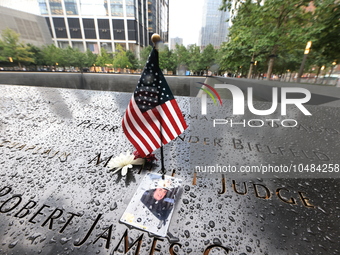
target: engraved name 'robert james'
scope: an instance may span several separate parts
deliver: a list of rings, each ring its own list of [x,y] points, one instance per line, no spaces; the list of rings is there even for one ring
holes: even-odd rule
[[[87,226],[78,233],[78,229],[74,233],[76,238],[73,242],[73,247],[79,247],[85,245],[101,243],[99,247],[105,247],[105,249],[110,250],[110,254],[121,254],[120,250],[127,254],[132,253],[136,255],[140,254],[141,250],[146,250],[149,255],[159,254],[159,252],[165,252],[158,245],[167,240],[157,237],[144,237],[145,233],[137,230],[131,230],[125,229],[124,233],[117,233],[115,224],[105,224],[104,214],[100,213],[95,217],[84,216],[84,213],[78,213],[67,211],[64,209],[45,204],[39,205],[38,201],[28,200],[19,194],[9,194],[13,192],[13,187],[5,186],[0,189],[0,216],[13,217],[22,220],[27,219],[29,224],[36,224],[43,228],[47,228],[52,231],[57,231],[60,235],[68,232],[69,235],[74,230],[78,220],[83,224],[85,219],[92,218],[84,223]],[[208,255],[216,249],[222,249],[227,253],[233,249],[222,244],[210,244],[202,250],[202,255]],[[172,255],[183,254],[180,250],[184,245],[176,241],[170,243],[166,249],[168,254]],[[39,235],[34,234],[29,238],[34,241]],[[68,238],[63,238],[66,243],[74,238],[72,236]],[[130,234],[134,236],[139,235],[133,241]],[[114,244],[112,243],[114,239],[118,241]]]

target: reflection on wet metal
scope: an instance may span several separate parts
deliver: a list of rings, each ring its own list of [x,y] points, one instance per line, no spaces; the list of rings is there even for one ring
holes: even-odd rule
[[[340,112],[335,108],[306,106],[313,116],[303,116],[297,111],[288,107],[286,119],[295,119],[298,124],[294,127],[283,127],[279,121],[272,126],[265,121],[262,127],[219,125],[213,126],[213,119],[233,119],[235,123],[257,118],[246,112],[243,118],[233,117],[230,100],[223,102],[223,107],[215,107],[208,100],[208,114],[202,117],[200,99],[179,97],[178,102],[190,127],[175,140],[164,147],[166,173],[182,180],[183,191],[174,210],[166,238],[162,238],[134,228],[129,228],[119,221],[138,186],[147,173],[161,171],[158,162],[133,167],[125,177],[108,171],[107,165],[110,159],[128,150],[132,153],[134,149],[120,129],[121,119],[131,97],[130,93],[122,93],[0,85],[0,254],[32,255],[41,254],[147,254],[195,254],[209,255],[216,254],[339,254],[340,223],[338,219],[340,205],[338,160],[340,156],[339,127]],[[254,102],[255,109],[268,109],[268,103]],[[247,172],[217,172],[217,170],[240,170],[243,166]],[[279,171],[272,173],[249,172],[256,169]],[[267,119],[281,119],[275,113]],[[279,172],[290,166],[291,173]]]

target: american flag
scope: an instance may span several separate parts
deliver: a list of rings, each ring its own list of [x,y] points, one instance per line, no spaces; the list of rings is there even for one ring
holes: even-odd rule
[[[174,139],[184,131],[188,127],[185,121],[182,113],[159,67],[158,56],[158,51],[153,49],[143,70],[142,74],[122,120],[122,126],[125,134],[129,140],[135,147],[141,156],[144,157]]]

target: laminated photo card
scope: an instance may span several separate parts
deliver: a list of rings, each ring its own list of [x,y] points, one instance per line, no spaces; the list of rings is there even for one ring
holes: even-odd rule
[[[161,174],[152,173],[148,173],[143,179],[132,198],[119,222],[124,223],[159,236],[166,237],[168,229],[175,205],[180,191],[182,180],[180,179],[165,175],[163,180]]]

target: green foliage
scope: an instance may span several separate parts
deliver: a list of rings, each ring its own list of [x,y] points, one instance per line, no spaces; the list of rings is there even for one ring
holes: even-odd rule
[[[112,65],[113,59],[112,55],[107,53],[107,50],[105,48],[101,48],[101,53],[97,58],[95,64],[98,66],[104,67],[108,65]]]
[[[222,69],[227,70],[236,70],[241,66],[248,66],[250,62],[260,61],[262,70],[267,65],[267,72],[269,76],[273,72],[283,72],[287,69],[293,70],[298,70],[303,57],[303,53],[307,42],[311,40],[313,43],[310,56],[307,62],[307,67],[313,65],[318,65],[323,61],[331,62],[335,59],[339,58],[340,44],[339,36],[340,34],[340,13],[339,2],[336,0],[318,0],[312,2],[316,7],[314,12],[306,9],[311,3],[310,0],[302,0],[280,1],[275,0],[257,1],[245,0],[247,1],[240,1],[222,0],[221,10],[230,10],[236,6],[237,8],[237,15],[232,19],[233,24],[230,30],[228,42],[223,44],[219,52],[219,61]],[[256,68],[260,68],[259,64]]]
[[[175,72],[177,66],[175,62],[175,60],[173,52],[169,50],[168,46],[164,46],[159,49],[159,65],[161,70],[165,70],[164,69]]]
[[[175,56],[175,59],[178,66],[188,66],[189,62],[189,53],[187,49],[182,45],[180,45],[176,44],[174,52]]]
[[[78,67],[82,71],[83,67],[91,66],[95,63],[97,56],[88,50],[84,53],[77,49],[69,47],[65,49],[58,48],[54,45],[50,45],[44,46],[40,48],[31,44],[25,45],[19,41],[20,35],[16,33],[10,29],[5,29],[2,33],[2,40],[0,40],[0,61],[10,62],[10,58],[12,59],[13,63],[19,65],[19,67],[23,64],[27,65],[34,64],[37,66],[41,65],[54,66],[63,66],[61,67],[71,66]]]
[[[61,53],[62,49],[56,47],[55,45],[51,44],[52,45],[44,46],[43,45],[42,51],[43,59],[43,63],[46,65],[53,66],[60,62],[60,63],[63,61],[59,61],[62,59]]]
[[[28,51],[31,52],[33,60],[33,62],[36,66],[45,64],[44,63],[44,61],[43,57],[42,49],[36,46],[31,44],[27,44]]]
[[[131,68],[132,66],[132,64],[130,63],[128,58],[126,52],[121,45],[117,44],[116,47],[116,51],[114,55],[113,63],[113,67],[118,68]]]
[[[3,30],[1,36],[2,34],[2,40],[0,40],[1,61],[4,61],[11,62],[11,60],[15,63],[17,63],[21,68],[21,63],[34,63],[33,53],[29,50],[29,48],[19,41],[20,39],[20,35],[14,31],[8,28],[4,30]]]
[[[88,50],[84,53],[79,50],[78,48],[76,49],[72,48],[68,48],[68,52],[71,54],[69,59],[69,64],[72,66],[78,67],[82,73],[84,67],[92,66],[95,62],[96,59],[94,54],[89,50]]]
[[[76,49],[70,47],[70,46],[66,47],[68,48],[60,49],[60,54],[59,65],[66,67],[67,66],[77,66],[76,61],[77,63]]]
[[[319,0],[314,2],[316,8],[313,23],[313,29],[310,33],[313,43],[312,50],[318,52],[317,57],[318,62],[329,63],[329,64],[335,60],[340,60],[340,8],[339,1],[333,0]],[[324,61],[319,61],[322,59]]]
[[[189,70],[195,73],[199,72],[203,69],[205,69],[204,63],[203,65],[201,62],[202,58],[201,56],[200,47],[195,44],[191,45],[190,44],[188,51],[189,54],[188,67]]]
[[[140,53],[140,66],[142,69],[145,65],[152,49],[152,46],[148,45],[148,46],[142,49]]]
[[[216,64],[216,55],[217,51],[214,48],[212,44],[210,44],[206,46],[203,51],[201,57],[200,65],[204,68],[202,69],[208,69],[212,67],[212,66]]]
[[[90,67],[88,66],[92,66],[96,61],[97,57],[97,55],[93,53],[93,52],[88,49],[87,49],[85,53],[86,55],[86,61],[85,66]]]
[[[128,50],[127,52],[126,50],[126,54],[130,63],[131,63],[131,67],[129,67],[133,70],[135,70],[139,68],[139,64],[138,60],[135,55],[132,51]]]
[[[5,45],[3,41],[1,39],[0,41],[0,62],[4,62],[8,60],[8,57],[6,57],[6,54],[4,50],[5,49]]]
[[[88,49],[85,53],[80,51],[81,50],[69,47],[65,49],[58,48],[54,45],[49,45],[43,47],[41,51],[42,59],[41,64],[52,66],[63,66],[61,67],[71,66],[78,67],[82,73],[84,67],[88,67],[93,65],[96,61],[97,56]]]
[[[202,51],[198,45],[191,45],[187,48],[177,44],[175,50],[171,50],[166,46],[159,50],[159,60],[161,69],[166,69],[175,72],[179,69],[185,69],[197,73],[209,67],[219,66],[219,70],[247,73],[247,69],[254,73],[261,72],[269,75],[273,72],[279,73],[298,70],[303,57],[304,51],[307,41],[313,41],[312,47],[306,62],[306,69],[317,66],[330,66],[333,61],[340,62],[340,13],[339,0],[292,0],[288,1],[268,0],[222,0],[220,10],[230,10],[236,7],[237,15],[232,19],[233,24],[230,28],[228,41],[222,44],[217,52],[211,44]],[[19,39],[19,34],[7,28],[2,33],[2,40],[0,40],[0,61],[9,63],[11,57],[14,65],[29,64],[55,66],[57,62],[59,66],[67,66],[88,67],[93,65],[104,66],[111,64],[115,67],[136,69],[144,66],[151,51],[151,46],[142,49],[138,60],[132,51],[126,51],[118,44],[114,54],[109,54],[105,49],[101,49],[101,53],[98,57],[90,51],[83,53],[76,49],[69,48],[61,49],[51,45],[40,48],[32,45],[25,46]],[[312,3],[316,8],[305,9]],[[252,65],[257,61],[256,66]]]

